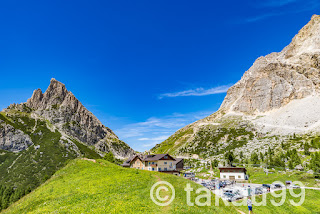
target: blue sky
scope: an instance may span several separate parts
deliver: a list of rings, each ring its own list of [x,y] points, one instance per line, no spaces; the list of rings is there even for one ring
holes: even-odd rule
[[[319,14],[319,1],[294,0],[204,1],[152,1],[148,0],[130,1],[79,1],[12,1],[0,1],[0,70],[1,74],[0,93],[0,109],[4,108],[10,104],[24,102],[31,96],[34,89],[40,88],[44,91],[48,86],[52,77],[66,84],[67,88],[75,94],[77,98],[107,126],[114,130],[117,135],[136,150],[143,151],[164,140],[181,127],[209,115],[218,109],[226,93],[227,88],[238,81],[242,75],[252,64],[257,57],[279,51],[289,43],[298,30],[308,22],[313,14]]]

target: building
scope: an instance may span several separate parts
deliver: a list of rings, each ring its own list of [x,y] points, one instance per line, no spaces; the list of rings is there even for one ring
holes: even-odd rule
[[[179,158],[174,158],[168,154],[154,154],[152,155],[136,155],[128,159],[122,166],[124,167],[133,168],[151,171],[158,171],[160,172],[172,174],[179,175],[181,170],[183,169],[183,159]]]
[[[235,167],[221,167],[219,168],[220,172],[220,179],[223,180],[245,180],[246,178],[246,170],[245,168]]]
[[[175,158],[176,161],[174,161],[174,165],[176,166],[176,170],[180,172],[181,171],[183,170],[184,166],[184,159],[182,158]]]

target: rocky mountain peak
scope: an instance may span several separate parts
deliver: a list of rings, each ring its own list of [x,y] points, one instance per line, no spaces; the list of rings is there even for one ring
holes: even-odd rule
[[[44,118],[57,127],[61,131],[66,133],[66,134],[74,137],[80,141],[89,145],[94,146],[100,151],[105,152],[111,151],[117,156],[122,157],[126,157],[134,153],[132,149],[123,142],[119,140],[112,130],[106,127],[89,111],[81,103],[73,94],[73,93],[67,90],[65,85],[52,77],[50,84],[45,93],[42,93],[41,89],[34,90],[32,97],[27,101],[26,105],[35,111],[34,113]],[[112,145],[124,145],[125,149],[117,151]]]
[[[52,78],[49,86],[43,95],[41,89],[38,89],[34,91],[32,97],[27,101],[27,105],[31,108],[38,110],[39,109],[43,110],[53,105],[58,105],[62,103],[69,92],[67,90],[64,84],[60,82],[53,78]]]
[[[220,110],[227,112],[236,112],[248,114],[255,114],[270,111],[281,107],[296,99],[300,99],[320,92],[320,16],[314,15],[307,25],[305,25],[293,39],[292,42],[279,53],[272,53],[263,57],[259,57],[248,71],[246,71],[240,81],[238,82],[228,90],[227,95],[221,106]]]
[[[318,15],[313,15],[311,19],[299,32],[292,40],[292,41],[283,51],[287,58],[305,53],[309,53],[318,52],[320,51],[320,16]]]

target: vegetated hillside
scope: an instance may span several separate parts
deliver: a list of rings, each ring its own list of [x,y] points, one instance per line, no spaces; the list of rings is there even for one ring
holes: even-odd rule
[[[32,143],[28,148],[17,153],[5,150],[0,150],[0,190],[0,194],[1,198],[0,203],[0,210],[7,207],[10,204],[37,187],[53,175],[57,170],[66,165],[68,161],[79,156],[83,156],[91,158],[102,158],[99,154],[85,145],[72,138],[65,137],[63,139],[61,134],[58,130],[52,131],[48,128],[48,121],[32,119],[29,113],[26,113],[17,111],[5,112],[0,112],[0,126],[5,126],[9,125],[16,130],[20,130],[27,136],[29,136]],[[68,140],[74,142],[69,144]]]
[[[238,213],[238,210],[247,210],[246,206],[236,207],[227,202],[228,206],[221,201],[219,206],[214,206],[214,198],[212,198],[212,206],[188,206],[184,189],[188,182],[194,190],[191,193],[191,202],[195,202],[196,197],[205,193],[195,194],[195,190],[201,186],[193,182],[177,176],[156,172],[141,170],[124,168],[103,160],[98,160],[96,163],[86,160],[77,159],[72,161],[64,168],[58,171],[54,176],[41,186],[14,204],[2,213],[180,213]],[[307,190],[305,203],[301,206],[297,207],[291,206],[288,199],[293,197],[289,196],[284,205],[280,207],[275,207],[271,205],[270,199],[275,197],[268,196],[267,206],[263,207],[255,207],[255,213],[287,213],[286,210],[292,213],[314,213],[319,210],[320,200],[320,191]],[[162,207],[154,204],[150,198],[150,188],[158,181],[166,181],[172,184],[176,192],[175,198],[170,205]],[[159,191],[162,197],[171,196],[171,193]]]
[[[320,126],[320,31],[320,16],[314,14],[308,24],[302,28],[289,45],[278,53],[272,53],[264,57],[259,57],[248,71],[246,71],[240,81],[230,88],[219,110],[213,114],[201,120],[195,122],[179,130],[163,142],[155,146],[151,151],[155,153],[166,152],[180,156],[191,156],[195,154],[202,158],[223,160],[225,153],[230,151],[234,153],[236,159],[244,161],[251,158],[252,153],[267,155],[269,147],[274,151],[285,152],[289,149],[303,150],[305,144],[309,144],[310,151],[319,150],[320,146],[319,140]]]
[[[68,213],[180,213],[237,213],[233,206],[227,207],[220,201],[221,206],[217,207],[213,206],[209,207],[187,206],[186,195],[184,189],[189,182],[194,189],[202,186],[178,176],[164,174],[164,173],[124,168],[103,160],[99,160],[95,163],[90,161],[77,159],[72,161],[64,168],[60,170],[50,179],[44,184],[37,189],[20,200],[7,209],[2,213]],[[174,186],[176,193],[175,199],[170,205],[163,207],[154,204],[150,198],[150,188],[158,181],[166,181],[170,183]],[[202,194],[196,194],[194,190],[191,194],[193,203],[196,196]],[[171,193],[162,192],[162,198],[167,194],[171,197]],[[212,201],[214,205],[214,199]]]
[[[57,170],[66,165],[67,162],[78,157],[84,157],[98,159],[103,155],[110,152],[114,154],[116,158],[126,158],[135,152],[124,142],[123,142],[108,128],[101,124],[101,122],[78,101],[71,92],[67,91],[64,84],[52,79],[48,88],[43,95],[40,89],[35,91],[32,97],[25,103],[12,105],[0,112],[0,210],[5,208],[10,204],[40,185],[54,174]]]

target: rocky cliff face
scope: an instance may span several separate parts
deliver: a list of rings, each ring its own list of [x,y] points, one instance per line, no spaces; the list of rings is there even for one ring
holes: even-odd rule
[[[185,155],[196,154],[203,157],[222,156],[226,151],[243,152],[249,154],[253,151],[266,151],[268,147],[278,147],[280,141],[292,145],[291,137],[294,133],[307,134],[315,137],[320,130],[320,106],[320,16],[314,14],[308,24],[303,27],[288,46],[278,53],[273,53],[257,59],[249,70],[245,72],[240,81],[230,88],[219,110],[213,114],[181,129],[162,143],[155,146],[151,151],[156,152],[169,152],[178,155]]]
[[[272,53],[264,57],[258,58],[250,69],[246,71],[241,80],[229,89],[226,97],[221,106],[225,112],[233,111],[251,114],[268,111],[279,108],[287,104],[293,100],[303,98],[319,92],[320,82],[320,16],[314,15],[309,23],[301,29],[297,35],[293,38],[292,42],[279,53]]]
[[[12,126],[8,124],[7,124],[2,120],[0,120],[0,150],[5,150],[13,152],[16,152],[24,150],[34,143],[32,142],[30,137],[22,131],[18,129],[16,129]]]
[[[65,85],[52,78],[50,84],[44,94],[40,89],[35,90],[32,96],[25,104],[13,105],[9,106],[4,112],[9,112],[13,110],[17,110],[30,113],[31,117],[35,119],[46,120],[52,125],[51,129],[55,130],[56,129],[63,135],[69,136],[89,146],[94,147],[96,151],[102,154],[106,152],[111,152],[119,158],[126,158],[135,153],[128,145],[123,142],[114,134],[112,130],[102,124],[91,112],[87,110],[75,96],[71,92],[66,89]],[[26,148],[32,141],[26,138],[17,130],[14,135],[12,130],[2,128],[2,137],[0,134],[0,142],[3,141],[2,149],[7,148],[22,150]],[[14,141],[11,141],[16,138],[18,138]],[[12,135],[12,138],[8,138]],[[20,143],[24,141],[24,144]]]

